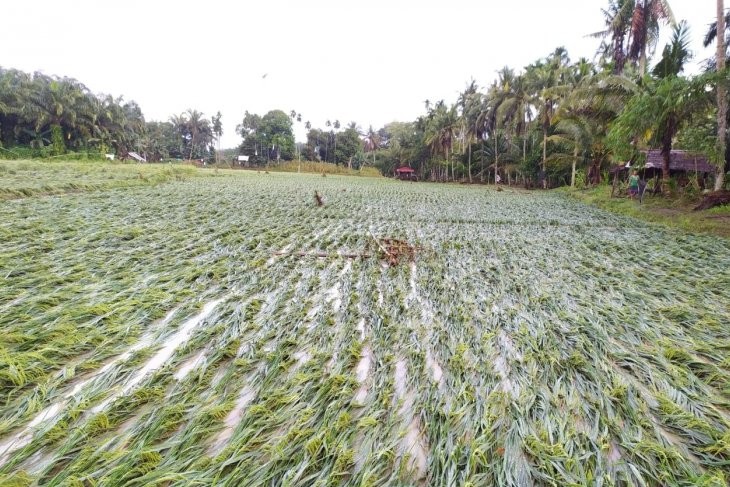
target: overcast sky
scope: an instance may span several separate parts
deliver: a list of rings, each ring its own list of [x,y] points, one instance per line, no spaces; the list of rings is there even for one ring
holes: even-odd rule
[[[94,92],[122,95],[139,103],[147,120],[167,120],[170,115],[193,107],[210,116],[220,109],[224,124],[223,147],[234,147],[241,141],[234,131],[246,110],[261,114],[271,109],[296,110],[302,114],[303,124],[295,124],[297,139],[304,140],[304,120],[324,129],[326,119],[378,128],[392,120],[411,121],[424,112],[424,99],[453,101],[472,78],[483,88],[494,80],[497,70],[506,65],[518,70],[562,45],[566,47],[572,60],[593,57],[600,41],[584,36],[603,29],[601,8],[606,8],[609,0],[527,0],[506,2],[491,0],[388,0],[353,1],[317,0],[297,1],[163,0],[37,0],[3,5],[3,20],[0,32],[0,66],[76,78]],[[713,51],[701,47],[701,38],[715,15],[715,0],[668,0],[677,20],[685,19],[690,23],[696,62],[709,57]]]

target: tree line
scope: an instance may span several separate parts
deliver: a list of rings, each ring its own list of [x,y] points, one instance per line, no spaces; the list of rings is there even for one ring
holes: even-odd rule
[[[243,138],[237,153],[247,155],[251,164],[304,158],[357,168],[372,164],[388,175],[398,166],[411,166],[420,178],[438,181],[502,181],[540,187],[601,183],[611,163],[641,162],[643,149],[658,148],[663,154],[662,189],[669,187],[671,149],[682,148],[706,154],[716,164],[715,188],[723,187],[727,165],[727,51],[728,17],[722,0],[717,0],[716,19],[706,34],[705,46],[717,42],[717,56],[706,61],[704,72],[690,77],[683,73],[691,55],[688,45],[688,25],[675,20],[667,0],[610,0],[602,11],[605,29],[591,35],[600,41],[596,60],[571,60],[566,49],[558,48],[521,69],[505,66],[490,85],[482,88],[471,80],[453,103],[424,101],[424,113],[411,122],[394,122],[375,130],[372,126],[364,130],[354,121],[342,127],[339,120],[328,120],[322,128],[314,127],[296,111],[272,110],[262,116],[246,112],[236,131]],[[146,121],[138,104],[105,94],[95,94],[75,79],[0,68],[0,158],[12,155],[53,156],[76,152],[115,153],[121,156],[135,150],[151,161],[167,159],[214,159],[222,131],[220,112],[209,118],[194,108],[163,121]],[[672,28],[671,41],[657,54],[659,34],[662,28]],[[292,131],[296,123],[306,129],[306,141],[297,144]]]
[[[326,120],[324,129],[314,128],[310,121],[303,122],[302,114],[292,109],[288,114],[281,110],[272,110],[262,116],[246,111],[242,123],[237,126],[237,131],[243,140],[238,149],[239,154],[248,156],[250,164],[257,165],[268,164],[272,161],[300,159],[346,165],[351,168],[358,169],[365,164],[365,152],[368,148],[364,134],[355,121],[351,122],[340,132],[342,126],[339,120]],[[295,123],[302,124],[306,131],[306,143],[296,144],[292,129]]]
[[[0,67],[0,157],[24,156],[37,157],[62,156],[70,152],[100,154],[111,152],[123,157],[134,150],[152,161],[174,158],[181,159],[215,158],[215,142],[222,136],[221,112],[208,119],[198,110],[190,109],[163,122],[146,121],[139,104],[106,94],[94,94],[82,83],[72,78],[47,75],[39,72],[31,73]]]
[[[690,59],[688,25],[675,19],[667,0],[610,0],[602,11],[605,29],[590,35],[600,41],[595,62],[583,58],[572,62],[565,48],[558,48],[520,70],[504,66],[491,84],[482,89],[472,80],[453,103],[424,101],[425,113],[412,122],[393,122],[375,131],[372,126],[363,131],[354,121],[341,131],[340,121],[326,122],[324,128],[315,128],[306,121],[307,141],[301,148],[295,144],[290,130],[294,122],[302,123],[302,115],[293,110],[288,114],[278,110],[261,117],[247,113],[239,129],[244,141],[238,151],[252,156],[253,163],[298,157],[358,167],[368,164],[377,166],[384,174],[391,174],[399,166],[411,166],[421,179],[440,181],[501,181],[540,187],[601,183],[611,164],[641,164],[645,149],[660,149],[663,157],[661,189],[668,192],[670,180],[670,156],[675,147],[705,154],[716,165],[715,188],[722,188],[727,168],[727,84],[725,36],[717,36],[717,32],[727,32],[727,19],[722,0],[717,0],[717,19],[706,32],[705,45],[718,41],[718,56],[706,61],[703,74],[686,77],[684,69]],[[671,41],[656,55],[661,28],[671,28]],[[281,131],[270,125],[275,119]]]
[[[558,48],[519,71],[507,66],[498,72],[497,79],[482,90],[472,80],[453,103],[425,101],[425,113],[412,122],[388,124],[366,140],[377,147],[374,160],[384,173],[391,173],[397,166],[410,165],[421,178],[445,181],[466,180],[518,182],[534,186],[576,185],[576,181],[597,185],[606,175],[611,163],[641,163],[643,149],[660,149],[663,159],[661,188],[668,191],[671,149],[680,148],[703,153],[716,165],[715,188],[722,188],[727,167],[727,74],[724,67],[727,54],[723,36],[716,33],[726,31],[727,21],[722,0],[718,0],[719,30],[717,21],[712,24],[705,38],[705,46],[719,40],[718,56],[706,61],[704,73],[693,76],[684,75],[684,69],[691,57],[687,23],[676,21],[667,2],[659,0],[611,0],[603,12],[606,29],[592,35],[601,40],[595,63],[583,58],[572,63],[565,48]],[[672,38],[650,66],[662,25],[672,29]]]

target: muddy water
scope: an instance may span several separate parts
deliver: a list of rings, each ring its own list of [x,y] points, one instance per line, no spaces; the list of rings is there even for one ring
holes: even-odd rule
[[[205,304],[201,312],[189,319],[181,325],[179,330],[171,336],[162,344],[162,348],[127,382],[121,390],[113,394],[98,405],[91,409],[91,413],[97,413],[101,411],[110,403],[119,397],[128,393],[135,387],[149,374],[154,372],[163,366],[180,346],[185,343],[191,338],[193,330],[212,314],[214,309],[227,298],[223,297],[212,301]]]
[[[35,416],[24,429],[0,444],[0,466],[7,462],[11,454],[29,444],[32,440],[35,428],[43,423],[48,424],[58,416],[71,399],[93,381],[107,372],[114,366],[129,359],[133,353],[146,347],[151,343],[152,335],[147,333],[135,344],[126,351],[106,362],[101,368],[82,379],[77,380],[69,392],[64,395],[62,399],[50,405]],[[169,323],[179,308],[175,308],[157,323],[153,324],[155,329],[159,329]]]
[[[224,420],[224,429],[219,433],[209,449],[209,454],[212,456],[217,455],[226,445],[232,436],[235,429],[238,425],[243,417],[244,412],[246,408],[256,397],[256,392],[248,386],[243,387],[234,407]]]
[[[438,384],[439,388],[443,387],[444,382],[443,377],[443,371],[440,365],[434,358],[430,350],[427,350],[425,359],[427,368],[431,370],[433,380]]]
[[[205,363],[205,351],[202,351],[195,356],[189,359],[179,367],[179,369],[175,372],[174,376],[176,380],[181,380],[185,378],[191,371],[199,365]]]
[[[368,388],[366,383],[373,358],[373,354],[371,349],[369,346],[365,346],[362,351],[360,360],[356,368],[356,374],[357,380],[360,385],[355,395],[353,400],[355,404],[364,404],[368,392]]]
[[[413,392],[408,390],[407,381],[407,365],[405,359],[401,358],[396,361],[394,382],[396,396],[402,403],[399,413],[406,425],[406,431],[399,443],[399,457],[408,459],[407,466],[416,480],[422,482],[426,479],[428,464],[428,443],[421,429],[419,420],[413,413]]]

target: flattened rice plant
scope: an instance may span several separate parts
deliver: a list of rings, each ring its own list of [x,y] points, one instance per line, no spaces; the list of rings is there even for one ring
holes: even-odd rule
[[[584,206],[550,193],[495,192],[485,188],[401,183],[395,181],[250,172],[61,196],[17,198],[0,206],[0,339],[0,483],[65,485],[725,485],[730,464],[730,244],[722,239],[676,234]],[[373,243],[372,234],[427,250],[392,267],[378,258],[349,258]],[[315,188],[328,198],[325,207],[311,205]]]

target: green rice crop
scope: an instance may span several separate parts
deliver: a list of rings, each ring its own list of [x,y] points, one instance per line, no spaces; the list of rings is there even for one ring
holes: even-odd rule
[[[101,162],[73,162],[61,161],[52,163],[27,160],[0,161],[0,200],[21,198],[36,195],[58,194],[153,184],[174,180],[179,180],[206,174],[192,166],[178,165],[156,165]]]
[[[221,176],[5,201],[0,208],[0,484],[21,485],[475,485],[727,485],[730,468],[730,242],[718,238],[680,234],[591,208],[557,194],[403,182],[380,179],[241,171]],[[414,261],[388,267],[368,250],[373,236],[405,240],[420,249]],[[313,205],[314,190],[324,195],[324,207]]]

